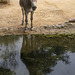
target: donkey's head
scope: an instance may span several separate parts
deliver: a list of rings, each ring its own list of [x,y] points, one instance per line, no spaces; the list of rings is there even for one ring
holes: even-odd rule
[[[37,0],[30,0],[31,4],[32,10],[35,11],[37,7],[36,2],[37,4]]]

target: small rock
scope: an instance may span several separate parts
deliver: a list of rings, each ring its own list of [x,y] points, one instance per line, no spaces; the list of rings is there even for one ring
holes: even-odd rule
[[[9,30],[14,31],[14,29],[12,28]]]
[[[75,18],[71,18],[73,19],[69,19],[69,22],[75,22]]]
[[[19,27],[22,29],[24,29],[24,27]]]
[[[6,31],[8,31],[8,28],[4,27],[3,29]]]
[[[47,29],[48,28],[46,24],[44,27],[44,29]]]
[[[52,25],[51,28],[56,28],[56,26],[54,25]]]
[[[67,21],[65,21],[64,24],[69,22]]]
[[[33,30],[36,32],[37,32],[37,30]]]
[[[61,28],[61,25],[57,24],[56,26],[57,28]]]
[[[61,28],[64,28],[66,26],[62,25],[61,24]]]

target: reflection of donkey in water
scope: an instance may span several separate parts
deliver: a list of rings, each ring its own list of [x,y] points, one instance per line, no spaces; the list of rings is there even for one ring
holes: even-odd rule
[[[24,23],[24,14],[25,16],[25,23],[26,21],[25,27],[25,31],[27,29],[28,19],[28,13],[31,12],[31,31],[33,27],[33,22],[32,24],[33,18],[33,14],[37,7],[36,6],[37,0],[20,0],[20,5],[22,9],[23,18],[22,21],[22,26]]]

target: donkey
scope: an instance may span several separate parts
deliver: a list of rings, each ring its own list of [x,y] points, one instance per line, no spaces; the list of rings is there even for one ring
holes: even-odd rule
[[[24,14],[25,16],[25,31],[27,29],[28,19],[28,14],[30,11],[31,15],[31,31],[33,28],[33,16],[35,9],[36,11],[37,5],[36,7],[37,0],[20,0],[20,4],[22,11],[23,18],[22,21],[22,26],[24,23]]]

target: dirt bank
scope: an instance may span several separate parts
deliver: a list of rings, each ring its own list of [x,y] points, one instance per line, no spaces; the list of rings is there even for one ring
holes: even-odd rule
[[[75,17],[75,1],[73,0],[65,0],[67,1],[63,0],[64,1],[58,0],[38,0],[37,6],[38,6],[37,10],[35,11],[34,18],[34,27],[35,27],[33,31],[30,31],[29,29],[25,32],[27,33],[34,34],[42,33],[40,34],[50,34],[65,33],[75,33],[75,23],[70,23],[72,22],[64,23],[68,21],[68,19]],[[3,5],[5,4],[0,4],[0,35],[15,34],[19,34],[23,33],[24,27],[25,26],[21,26],[21,22],[22,18],[21,11],[19,4],[19,0],[11,0],[11,4]],[[30,28],[30,22],[29,23],[28,28]],[[30,19],[30,15],[29,17]],[[29,22],[30,20],[29,18]]]

